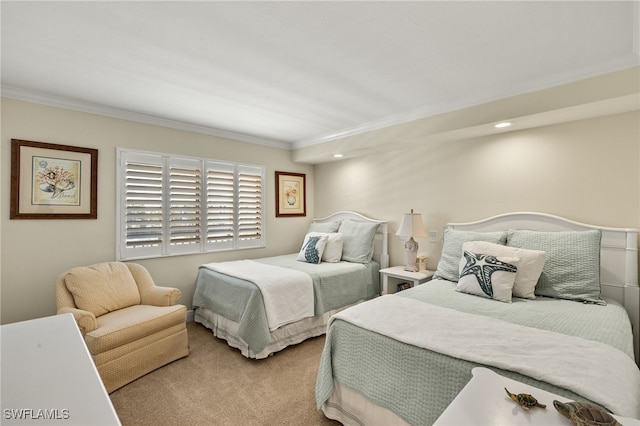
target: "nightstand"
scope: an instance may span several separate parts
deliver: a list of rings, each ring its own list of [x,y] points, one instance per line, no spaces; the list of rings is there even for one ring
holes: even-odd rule
[[[436,421],[433,426],[484,425],[540,426],[563,425],[571,425],[570,421],[561,415],[553,406],[553,401],[568,402],[568,399],[526,384],[521,383],[498,374],[487,368],[475,366],[472,370],[472,378]],[[514,393],[528,393],[532,395],[541,403],[545,404],[547,408],[533,408],[527,411],[519,406],[506,395],[505,388]],[[621,424],[636,426],[640,425],[640,420],[614,416]]]
[[[412,287],[419,285],[428,281],[433,277],[434,271],[427,270],[425,271],[415,272],[405,271],[403,266],[393,266],[395,267],[386,268],[380,270],[381,282],[381,294],[391,294],[396,293],[398,284],[407,283]]]

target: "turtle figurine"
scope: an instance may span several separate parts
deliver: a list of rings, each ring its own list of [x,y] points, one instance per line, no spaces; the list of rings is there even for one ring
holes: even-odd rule
[[[569,419],[575,426],[621,426],[621,424],[605,409],[597,405],[584,402],[571,402],[563,403],[554,399],[553,404],[558,412]]]
[[[505,390],[508,396],[525,410],[528,410],[533,407],[546,408],[546,405],[539,403],[537,399],[531,395],[526,393],[514,394],[509,391],[506,387]]]

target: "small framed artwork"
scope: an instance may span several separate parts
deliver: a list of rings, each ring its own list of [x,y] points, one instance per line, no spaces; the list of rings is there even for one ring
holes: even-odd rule
[[[275,171],[276,185],[276,217],[299,216],[306,216],[306,175],[304,174]]]
[[[40,142],[11,139],[11,177],[10,200],[10,219],[97,219],[97,182],[98,150],[94,149]]]

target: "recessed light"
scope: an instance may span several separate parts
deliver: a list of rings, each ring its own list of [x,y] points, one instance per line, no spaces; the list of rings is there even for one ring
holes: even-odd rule
[[[343,157],[343,154],[333,154],[334,159],[335,158],[339,158]]]
[[[493,126],[496,128],[505,128],[510,126],[513,124],[510,122],[500,122],[496,124]]]

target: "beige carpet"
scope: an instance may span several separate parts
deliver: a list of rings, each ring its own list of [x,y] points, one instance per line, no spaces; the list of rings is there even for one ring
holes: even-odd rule
[[[324,336],[312,339],[286,349],[264,360],[250,360],[243,357],[238,350],[231,348],[223,341],[214,337],[211,332],[199,324],[191,322],[188,326],[190,355],[161,368],[112,393],[110,397],[123,426],[167,425],[340,425],[328,419],[315,406],[315,383],[318,365],[324,342]]]

